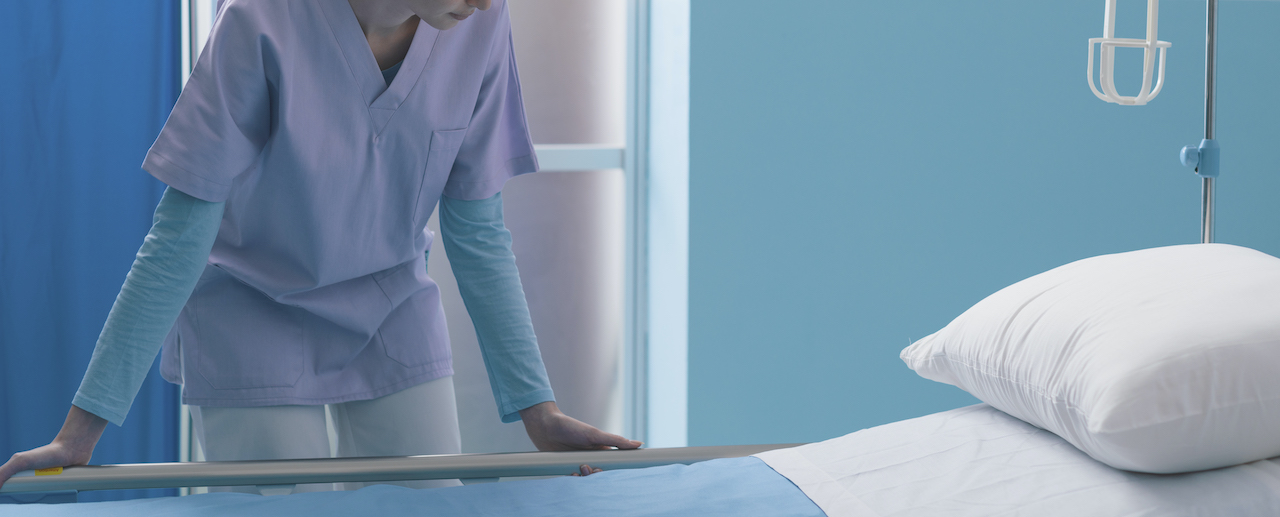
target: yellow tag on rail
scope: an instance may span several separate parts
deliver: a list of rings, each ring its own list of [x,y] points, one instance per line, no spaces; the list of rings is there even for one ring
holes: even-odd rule
[[[60,475],[63,471],[63,467],[51,467],[53,468],[38,469],[34,471],[34,476]]]

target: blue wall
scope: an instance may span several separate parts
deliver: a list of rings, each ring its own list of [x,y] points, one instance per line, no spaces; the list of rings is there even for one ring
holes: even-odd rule
[[[768,0],[696,0],[692,3],[689,420],[690,445],[822,440],[859,429],[976,402],[958,389],[918,378],[897,359],[902,347],[940,328],[979,299],[1012,282],[1070,261],[1099,254],[1199,241],[1199,180],[1177,162],[1177,150],[1202,138],[1204,1],[1168,0],[1162,3],[1160,38],[1173,42],[1165,91],[1147,107],[1120,107],[1093,97],[1085,82],[1087,38],[1101,36],[1103,1],[944,1],[940,0],[779,2]],[[1280,255],[1280,73],[1280,2],[1223,1],[1221,9],[1219,138],[1223,146],[1218,239]],[[1119,36],[1142,37],[1145,2],[1125,0]],[[1133,91],[1139,59],[1121,54],[1121,91]]]
[[[0,457],[46,444],[59,432],[109,309],[150,226],[151,216],[164,186],[139,169],[144,156],[178,97],[178,3],[172,0],[113,2],[63,1],[7,2],[0,6],[0,128]],[[161,380],[153,368],[123,428],[109,425],[94,454],[93,463],[177,461],[177,389]],[[82,501],[172,494],[172,489],[82,493]]]

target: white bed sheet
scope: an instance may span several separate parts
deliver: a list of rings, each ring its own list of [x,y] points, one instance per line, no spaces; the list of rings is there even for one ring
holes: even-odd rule
[[[1032,426],[985,404],[971,406],[867,429],[827,441],[755,455],[800,487],[829,517],[864,516],[1091,516],[1226,516],[1243,517],[1280,515],[1280,458],[1209,471],[1172,475],[1139,474],[1114,469],[1090,458],[1056,435]]]

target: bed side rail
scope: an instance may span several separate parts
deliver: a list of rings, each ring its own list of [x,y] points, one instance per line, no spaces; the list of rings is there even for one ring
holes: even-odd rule
[[[561,475],[575,472],[582,463],[607,470],[642,468],[673,464],[687,464],[719,458],[743,457],[769,450],[791,447],[801,444],[774,444],[589,451],[438,455],[395,457],[133,464],[79,466],[63,468],[59,473],[26,471],[12,478],[0,488],[0,494],[16,493],[244,485],[284,485],[306,483],[352,482],[376,482],[435,479],[461,479]]]

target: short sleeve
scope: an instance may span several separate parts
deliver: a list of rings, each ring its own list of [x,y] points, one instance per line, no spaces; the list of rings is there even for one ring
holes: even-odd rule
[[[499,25],[494,34],[495,40],[489,55],[479,97],[466,134],[443,192],[447,196],[461,200],[476,200],[487,199],[498,193],[508,179],[521,174],[538,171],[538,166],[525,114],[512,40],[507,2],[503,2]]]
[[[249,4],[229,0],[215,21],[210,36],[192,73],[166,123],[144,160],[143,169],[161,181],[188,195],[210,202],[222,202],[229,196],[233,179],[251,167],[261,152],[270,133],[270,101],[267,68],[273,62],[269,36],[262,30],[263,15],[252,10],[257,6],[268,2]]]

